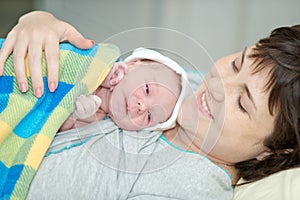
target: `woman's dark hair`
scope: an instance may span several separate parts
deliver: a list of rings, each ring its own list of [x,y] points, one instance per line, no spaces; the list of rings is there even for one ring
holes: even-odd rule
[[[271,135],[264,140],[264,145],[270,149],[272,154],[262,160],[252,159],[240,162],[235,164],[240,176],[246,181],[251,182],[261,179],[269,175],[277,172],[295,167],[300,166],[300,84],[300,25],[278,28],[273,31],[269,37],[262,39],[255,45],[253,53],[249,56],[255,60],[255,68],[254,73],[264,69],[270,69],[270,78],[266,85],[266,90],[270,90],[270,94],[268,102],[270,114],[275,116],[275,126]]]

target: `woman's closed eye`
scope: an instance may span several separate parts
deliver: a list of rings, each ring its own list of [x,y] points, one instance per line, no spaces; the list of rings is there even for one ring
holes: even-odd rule
[[[241,56],[236,57],[232,62],[231,64],[234,72],[237,73],[241,71],[243,64],[245,56],[245,52],[247,48],[245,48]]]
[[[237,104],[240,111],[244,113],[247,113],[247,111],[243,106],[241,102],[241,95],[239,95],[237,99]]]
[[[232,61],[232,67],[234,72],[237,73],[238,73],[240,69],[238,68],[236,63],[236,59]]]
[[[240,111],[244,113],[247,113],[247,111],[243,106],[241,102],[242,94],[240,94],[237,99],[237,104]],[[232,67],[234,72],[237,73],[240,71],[239,67],[237,66],[236,61],[238,59],[236,59],[232,61]]]

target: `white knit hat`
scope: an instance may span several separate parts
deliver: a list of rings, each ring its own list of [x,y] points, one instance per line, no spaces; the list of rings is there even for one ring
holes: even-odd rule
[[[172,114],[170,118],[166,121],[162,123],[160,123],[154,126],[143,129],[146,130],[164,130],[172,128],[175,126],[178,113],[182,103],[187,94],[187,75],[183,68],[180,67],[178,63],[177,63],[171,59],[153,50],[142,48],[136,48],[131,55],[127,57],[124,61],[126,63],[140,59],[147,59],[155,61],[163,64],[167,66],[181,76],[181,92],[175,106]]]

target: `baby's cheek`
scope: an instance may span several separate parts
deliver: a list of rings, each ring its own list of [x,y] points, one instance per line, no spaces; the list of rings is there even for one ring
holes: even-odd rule
[[[156,105],[152,107],[152,114],[151,112],[153,120],[152,121],[152,125],[156,125],[156,124],[164,122],[168,120],[171,115],[170,110],[166,109],[166,106],[158,105]]]
[[[130,123],[133,125],[131,126],[135,126],[137,127],[137,131],[138,130],[148,127],[149,124],[147,118],[146,111],[144,114],[138,115],[134,117],[131,117],[130,119]]]

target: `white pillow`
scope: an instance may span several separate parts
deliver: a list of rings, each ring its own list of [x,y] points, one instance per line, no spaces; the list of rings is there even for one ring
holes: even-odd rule
[[[300,200],[300,168],[295,168],[276,173],[259,181],[236,187],[234,191],[234,195],[233,200]],[[243,180],[240,180],[239,183],[243,182]]]

